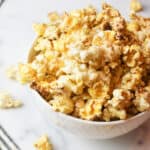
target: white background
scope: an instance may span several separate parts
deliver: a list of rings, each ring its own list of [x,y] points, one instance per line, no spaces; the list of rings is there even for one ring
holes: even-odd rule
[[[0,9],[0,90],[7,90],[11,92],[16,98],[20,99],[24,102],[24,106],[22,108],[10,110],[0,110],[0,122],[7,131],[21,148],[23,150],[33,150],[33,142],[40,136],[47,133],[51,139],[54,146],[54,150],[150,150],[150,121],[146,123],[140,128],[124,136],[109,140],[90,140],[80,139],[79,137],[75,137],[67,133],[65,133],[59,129],[48,123],[41,114],[34,102],[34,97],[27,86],[22,86],[17,83],[6,78],[5,74],[5,70],[9,65],[18,63],[19,62],[25,62],[27,57],[28,51],[36,35],[34,33],[31,27],[33,23],[46,21],[48,12],[55,10],[61,12],[65,10],[69,10],[86,6],[90,4],[95,5],[99,10],[100,8],[101,0],[6,0],[2,7]],[[114,6],[119,9],[124,16],[127,17],[129,13],[129,0],[106,0]],[[146,16],[150,16],[150,4],[149,0],[143,0],[144,12],[141,13]],[[143,144],[138,144],[141,140]]]

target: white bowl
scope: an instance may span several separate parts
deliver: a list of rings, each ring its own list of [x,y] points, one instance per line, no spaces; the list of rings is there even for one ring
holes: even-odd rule
[[[33,90],[33,92],[36,96],[36,100],[35,100],[38,106],[45,118],[49,120],[54,124],[59,127],[73,134],[78,136],[87,138],[92,139],[107,139],[119,136],[125,134],[134,129],[138,127],[146,121],[150,116],[150,112],[147,112],[141,113],[129,119],[125,120],[116,121],[106,122],[98,122],[83,120],[73,117],[64,114],[59,112],[55,112],[52,108],[37,92]]]

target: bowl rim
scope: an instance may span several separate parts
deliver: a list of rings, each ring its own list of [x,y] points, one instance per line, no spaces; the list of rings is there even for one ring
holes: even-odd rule
[[[132,117],[125,120],[118,120],[106,122],[104,121],[96,121],[84,120],[80,118],[72,117],[74,116],[69,115],[59,112],[53,110],[51,106],[51,105],[48,104],[48,102],[46,102],[46,100],[36,91],[32,89],[32,90],[34,93],[35,94],[36,92],[36,96],[38,96],[41,102],[49,109],[58,115],[62,117],[65,117],[66,119],[70,119],[70,120],[85,124],[98,125],[113,125],[126,123],[130,121],[134,120],[143,116],[147,114],[150,113],[149,111],[142,112]],[[150,116],[150,114],[149,114],[149,118]]]

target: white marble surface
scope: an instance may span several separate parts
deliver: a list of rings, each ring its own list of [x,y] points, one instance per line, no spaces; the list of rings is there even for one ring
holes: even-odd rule
[[[22,108],[9,110],[0,110],[0,122],[7,131],[21,148],[23,150],[33,150],[33,142],[41,135],[47,133],[51,139],[54,146],[54,150],[120,150],[150,150],[150,120],[141,127],[134,131],[124,136],[109,140],[90,140],[82,139],[79,137],[75,137],[67,133],[65,133],[59,129],[55,127],[50,123],[45,120],[36,106],[34,102],[34,97],[27,86],[22,86],[15,82],[8,80],[5,75],[5,70],[8,65],[14,64],[21,61],[25,61],[31,44],[35,36],[34,32],[33,32],[31,27],[32,23],[46,20],[46,16],[49,11],[56,10],[60,12],[64,10],[69,10],[75,8],[79,8],[91,4],[96,5],[97,8],[100,8],[100,0],[7,0],[0,9],[0,53],[1,51],[0,59],[0,90],[7,90],[11,92],[15,97],[20,99],[24,102],[24,106]],[[129,0],[106,0],[121,10],[122,14],[127,17],[129,10]],[[143,14],[150,17],[150,5],[149,1],[143,0],[142,2],[145,8]]]

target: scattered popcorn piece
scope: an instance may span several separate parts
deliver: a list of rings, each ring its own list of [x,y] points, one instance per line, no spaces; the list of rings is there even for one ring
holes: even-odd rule
[[[137,109],[141,112],[145,111],[150,110],[150,84],[144,88],[139,90],[139,92],[136,92],[136,98],[137,99],[133,100],[134,105],[136,105]]]
[[[113,92],[113,97],[109,102],[108,100],[108,104],[109,104],[113,107],[119,109],[124,109],[129,107],[131,103],[131,100],[133,96],[131,92],[129,90],[121,89],[115,89]]]
[[[105,101],[104,99],[94,99],[96,100],[91,99],[93,100],[88,100],[85,105],[84,107],[79,110],[79,113],[82,119],[91,120],[99,119],[101,117],[102,113],[102,108]]]
[[[45,136],[40,137],[40,139],[39,139],[35,142],[34,146],[36,149],[37,150],[52,150],[52,145],[49,140],[47,135],[43,135]]]
[[[9,93],[5,92],[0,92],[0,108],[4,109],[13,108],[21,107],[22,106],[22,102],[19,100],[14,100],[13,98]]]
[[[17,66],[10,66],[6,71],[6,73],[7,77],[13,80],[17,80]]]
[[[103,115],[103,119],[106,121],[110,121],[116,119],[125,120],[127,118],[127,114],[125,110],[123,109],[116,109],[113,107],[108,107],[104,109]]]
[[[130,7],[130,9],[134,12],[138,12],[142,10],[143,8],[140,2],[138,1],[140,0],[131,0]]]
[[[51,22],[53,22],[58,21],[60,16],[59,15],[57,12],[52,12],[48,14],[48,17]]]

